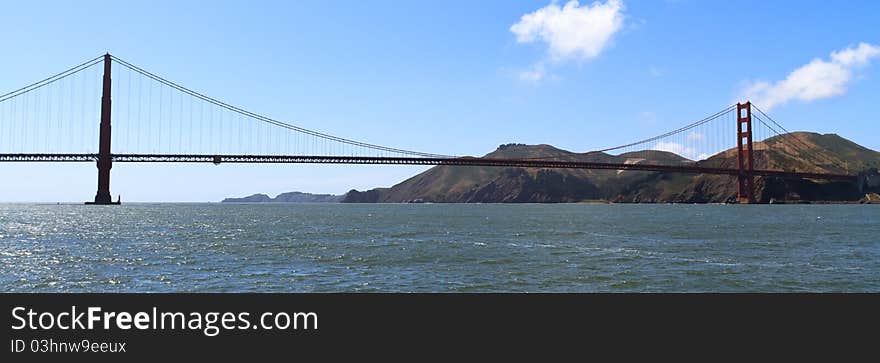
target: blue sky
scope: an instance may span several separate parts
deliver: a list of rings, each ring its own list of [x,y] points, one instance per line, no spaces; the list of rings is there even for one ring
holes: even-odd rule
[[[773,103],[771,114],[789,129],[837,133],[869,148],[880,149],[875,106],[880,100],[880,61],[871,51],[880,44],[880,2],[777,1],[618,1],[572,4],[544,1],[464,1],[420,2],[380,1],[212,2],[212,6],[183,1],[121,2],[16,2],[5,6],[0,18],[4,36],[0,93],[5,93],[107,51],[179,83],[237,105],[304,127],[377,144],[455,155],[483,155],[504,142],[545,143],[575,151],[585,151],[647,137],[688,123],[721,109],[748,94]],[[391,185],[425,168],[392,166],[214,165],[115,164],[111,191],[129,201],[215,201],[227,196],[294,191],[334,193]],[[94,165],[4,164],[0,201],[83,201],[94,197],[96,172]],[[867,47],[854,57],[832,56],[832,52],[856,51],[863,42]],[[790,75],[815,61],[818,65]],[[811,77],[812,70],[829,72]]]

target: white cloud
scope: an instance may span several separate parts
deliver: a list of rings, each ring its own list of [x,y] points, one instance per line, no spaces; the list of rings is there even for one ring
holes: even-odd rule
[[[705,135],[701,133],[695,132],[691,132],[686,135],[687,140],[693,142],[699,142],[705,140]]]
[[[785,79],[773,83],[766,81],[756,81],[747,86],[743,94],[744,100],[750,100],[754,102],[760,107],[767,109],[795,100],[806,102],[838,96],[845,93],[853,77],[853,73],[857,68],[869,64],[872,59],[880,57],[880,47],[866,43],[861,43],[857,46],[830,53],[830,60],[814,59],[807,64],[791,72]]]
[[[607,47],[614,34],[621,30],[624,17],[623,13],[624,7],[622,0],[609,0],[604,3],[598,1],[591,4],[581,6],[577,0],[571,0],[561,7],[554,1],[542,8],[522,16],[520,21],[510,27],[510,31],[515,34],[519,43],[527,43],[542,42],[547,44],[549,61],[558,62],[571,59],[585,61],[596,57]],[[533,81],[540,80],[547,74],[542,61],[531,70],[522,72],[519,78]]]
[[[858,47],[852,47],[836,52],[832,52],[831,57],[834,62],[847,66],[859,66],[868,64],[871,59],[880,55],[880,47],[865,43],[860,43]]]
[[[691,160],[702,160],[706,159],[710,156],[705,153],[700,153],[694,148],[685,146],[681,144],[673,142],[658,142],[653,148],[653,150],[664,151],[674,153],[678,155],[682,156]]]
[[[519,78],[524,81],[531,82],[538,82],[542,80],[547,74],[543,63],[538,63],[529,70],[521,71],[519,74]]]

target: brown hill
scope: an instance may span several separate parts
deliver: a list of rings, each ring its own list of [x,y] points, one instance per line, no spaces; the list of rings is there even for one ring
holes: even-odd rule
[[[389,188],[379,188],[364,192],[352,190],[343,198],[343,202],[456,202],[460,203],[525,202],[548,203],[602,200],[618,202],[725,202],[736,196],[735,179],[727,176],[682,174],[635,171],[437,166]],[[860,146],[836,135],[799,132],[776,137],[755,144],[755,168],[840,173],[861,171],[880,166],[880,153]],[[546,145],[507,144],[484,156],[494,158],[538,158],[553,157],[560,160],[615,163],[688,163],[693,162],[678,155],[662,151],[641,152],[637,154],[574,153]],[[857,200],[865,195],[849,183],[826,183],[810,181],[791,181],[757,178],[756,192],[761,202],[790,200]],[[695,164],[699,165],[734,168],[737,160],[735,150],[727,150]],[[796,143],[799,148],[787,147],[790,143]]]
[[[754,144],[755,153],[754,158],[756,169],[855,174],[880,166],[880,153],[863,147],[835,134],[821,134],[805,132],[797,132],[770,138]],[[625,191],[610,199],[617,202],[667,202],[700,203],[730,201],[736,197],[736,179],[728,176],[710,175],[658,174],[646,178],[635,184],[628,185]],[[788,180],[773,178],[756,178],[755,192],[758,202],[783,201],[793,202],[812,201],[856,201],[864,197],[864,193],[851,183],[804,180]],[[697,163],[702,166],[728,168],[736,168],[737,159],[735,149],[729,149]]]

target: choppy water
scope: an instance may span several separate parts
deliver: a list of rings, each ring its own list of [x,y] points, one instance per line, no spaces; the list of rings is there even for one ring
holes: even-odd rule
[[[530,291],[611,292],[638,291],[849,291],[880,291],[880,207],[863,205],[779,205],[773,206],[681,205],[327,205],[132,204],[120,206],[47,205],[0,205],[0,292],[209,292],[426,291],[449,292]]]

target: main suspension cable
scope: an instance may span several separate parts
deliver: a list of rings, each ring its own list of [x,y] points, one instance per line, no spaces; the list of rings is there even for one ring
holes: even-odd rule
[[[7,100],[43,87],[45,86],[89,68],[94,65],[100,63],[103,56],[100,56],[78,65],[59,73],[11,92],[1,95],[0,96],[0,103]]]
[[[217,106],[260,121],[287,129],[329,140],[360,147],[393,153],[434,158],[453,158],[453,156],[400,149],[367,143],[335,136],[303,128],[280,121],[240,108],[189,89],[172,82],[112,55],[113,60],[132,70],[156,81],[179,91]]]

